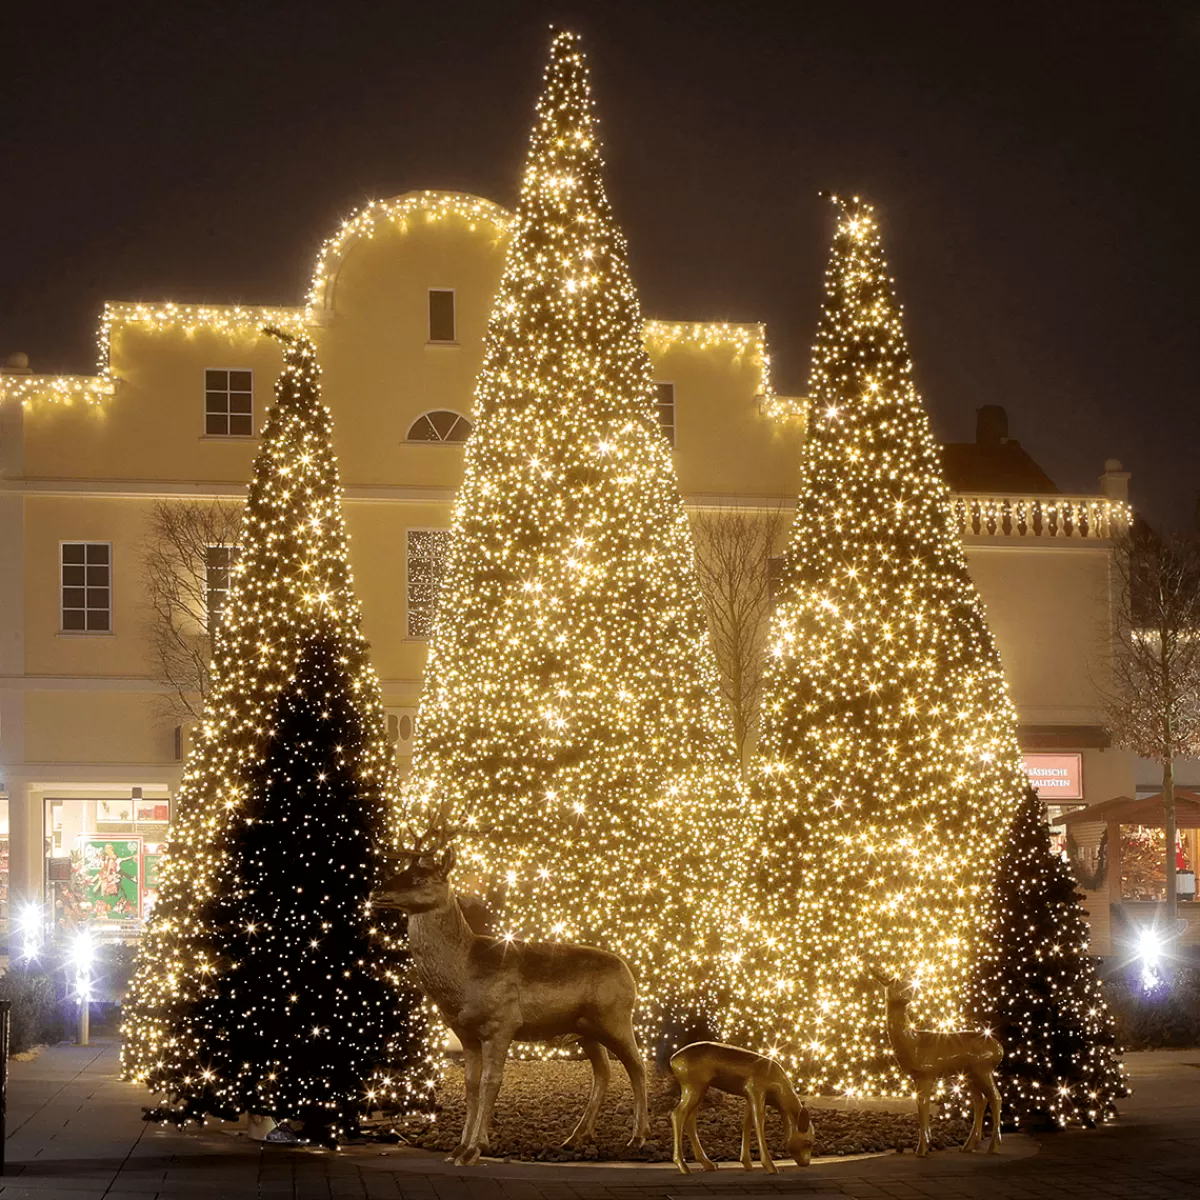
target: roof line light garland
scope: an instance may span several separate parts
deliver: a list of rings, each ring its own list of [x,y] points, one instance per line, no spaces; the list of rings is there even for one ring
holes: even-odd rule
[[[285,345],[285,361],[249,489],[238,564],[216,642],[212,687],[199,737],[187,763],[155,908],[140,946],[123,1025],[125,1075],[168,1097],[150,1116],[178,1121],[251,1112],[304,1120],[306,1138],[334,1144],[354,1128],[361,1104],[417,1106],[430,1079],[417,998],[403,983],[404,962],[377,953],[371,941],[368,897],[377,876],[373,844],[385,834],[393,791],[394,769],[377,679],[369,663],[349,563],[330,413],[320,400],[319,369],[312,341],[275,331]]]
[[[418,830],[431,813],[467,830],[460,842],[461,879],[488,896],[504,933],[513,937],[591,943],[626,955],[640,984],[642,1036],[655,1036],[662,1015],[696,1009],[717,977],[716,965],[742,882],[748,823],[728,721],[721,704],[688,523],[666,440],[655,417],[651,370],[625,246],[605,195],[587,68],[576,35],[555,35],[530,145],[514,232],[488,328],[476,396],[477,425],[469,442],[418,720],[407,818]]]
[[[918,394],[874,210],[865,203],[835,200],[837,226],[813,357],[802,481],[781,598],[769,633],[755,789],[762,806],[762,847],[757,866],[761,940],[749,955],[745,1004],[735,1021],[788,1061],[808,1091],[860,1095],[909,1093],[887,1045],[883,991],[867,975],[872,964],[921,984],[912,1012],[918,1026],[935,1029],[961,1026],[970,970],[984,935],[984,903],[1002,840],[1025,786],[1016,739],[1016,721],[996,647],[970,577],[935,442]]]
[[[1024,1127],[1094,1125],[1115,1117],[1114,1100],[1127,1094],[1114,1025],[1089,947],[1088,925],[1081,903],[1083,897],[1067,864],[1052,849],[1045,805],[1036,792],[1028,789],[1013,824],[996,876],[991,935],[975,971],[974,1019],[991,1026],[1006,1050],[996,1075],[1008,1117]]]

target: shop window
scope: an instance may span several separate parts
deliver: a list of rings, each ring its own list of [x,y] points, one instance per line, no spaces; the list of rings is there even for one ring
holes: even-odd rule
[[[473,423],[467,418],[450,410],[434,410],[423,414],[410,426],[406,439],[411,442],[452,443],[458,444],[465,443],[473,430]]]
[[[45,803],[45,841],[47,896],[54,933],[67,934],[85,923],[101,936],[119,937],[138,933],[153,907],[173,803],[167,795],[142,796],[136,788],[131,796],[102,798],[46,798]]]
[[[95,542],[69,542],[61,544],[61,630],[65,632],[107,633],[111,631],[111,544]]]
[[[407,530],[406,604],[408,637],[424,639],[430,637],[433,629],[437,603],[445,569],[451,534],[446,530],[414,530]]]
[[[451,289],[429,289],[428,295],[429,315],[429,342],[456,343],[455,291]]]
[[[660,427],[669,444],[674,447],[676,426],[675,409],[675,385],[671,383],[660,383],[656,383],[656,407]]]
[[[228,597],[232,576],[240,551],[238,546],[207,546],[205,565],[205,599],[208,627],[210,635],[219,627]]]
[[[205,433],[209,436],[248,437],[253,436],[253,371],[237,369],[206,369],[205,374]]]

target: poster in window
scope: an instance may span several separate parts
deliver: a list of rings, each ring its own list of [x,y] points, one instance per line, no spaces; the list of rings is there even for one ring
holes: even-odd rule
[[[143,861],[142,881],[143,885],[142,900],[142,920],[148,919],[150,915],[157,898],[160,873],[164,855],[165,846],[160,843],[146,843]]]
[[[120,921],[135,921],[140,916],[142,843],[140,838],[109,838],[101,836],[89,836],[81,838],[78,871],[82,888],[82,906],[91,920]]]

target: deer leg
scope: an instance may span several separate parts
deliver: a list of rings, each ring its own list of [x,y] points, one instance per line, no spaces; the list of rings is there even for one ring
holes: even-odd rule
[[[683,1139],[686,1131],[691,1140],[691,1134],[687,1127],[689,1115],[699,1103],[703,1091],[686,1084],[681,1087],[681,1096],[671,1114],[673,1145],[673,1160],[681,1173],[690,1173],[684,1156]],[[693,1155],[699,1160],[697,1142],[692,1140]]]
[[[992,1131],[987,1153],[992,1154],[997,1153],[1001,1138],[1001,1096],[994,1079],[993,1074],[989,1071],[983,1083],[990,1107],[992,1122]]]
[[[751,1146],[751,1141],[753,1126],[753,1115],[750,1102],[747,1098],[744,1108],[742,1127],[742,1138],[740,1158],[741,1165],[747,1170],[753,1170],[753,1162]]]
[[[593,1077],[591,1094],[585,1110],[575,1128],[563,1144],[566,1147],[577,1146],[593,1140],[595,1131],[595,1123],[608,1086],[610,1075],[610,1068],[607,1049],[595,1041],[588,1039],[581,1039],[581,1045],[593,1068]]]
[[[464,1063],[466,1112],[463,1128],[458,1146],[447,1157],[447,1161],[457,1161],[459,1156],[466,1150],[470,1133],[474,1125],[477,1111],[481,1073],[481,1047],[479,1041],[470,1041],[460,1038],[463,1047]]]
[[[762,1095],[755,1091],[751,1091],[747,1098],[747,1102],[752,1112],[755,1130],[759,1147],[760,1157],[765,1172],[772,1174],[778,1173],[778,1169],[774,1163],[771,1156],[765,1130],[765,1104]]]
[[[481,1055],[482,1067],[474,1125],[466,1132],[466,1145],[457,1158],[458,1165],[469,1166],[477,1164],[482,1152],[488,1148],[491,1116],[503,1076],[506,1058],[511,1038],[504,1035],[490,1038],[481,1042]]]
[[[615,1055],[627,1071],[634,1095],[634,1132],[628,1144],[635,1148],[643,1145],[650,1131],[648,1112],[646,1069],[634,1034],[631,1014],[623,1020],[623,1028],[600,1039]]]
[[[697,1113],[705,1091],[700,1090],[695,1095],[685,1115],[684,1126],[693,1151],[693,1156],[705,1171],[716,1171],[716,1166],[707,1155],[700,1142],[697,1127]]]
[[[967,1082],[971,1095],[973,1110],[973,1120],[971,1130],[961,1149],[964,1153],[973,1152],[981,1139],[984,1114],[986,1107],[985,1095],[974,1078],[969,1076]]]
[[[919,1081],[917,1087],[918,1121],[919,1130],[918,1141],[915,1153],[917,1157],[924,1157],[928,1155],[929,1143],[929,1136],[930,1104],[932,1088],[932,1081]]]

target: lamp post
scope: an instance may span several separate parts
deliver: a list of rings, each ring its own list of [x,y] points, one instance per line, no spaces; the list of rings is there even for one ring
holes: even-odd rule
[[[76,972],[75,987],[79,1007],[76,1044],[86,1047],[89,1043],[89,1008],[92,986],[92,969],[94,964],[95,948],[90,930],[83,930],[76,935],[72,948],[72,959]]]

